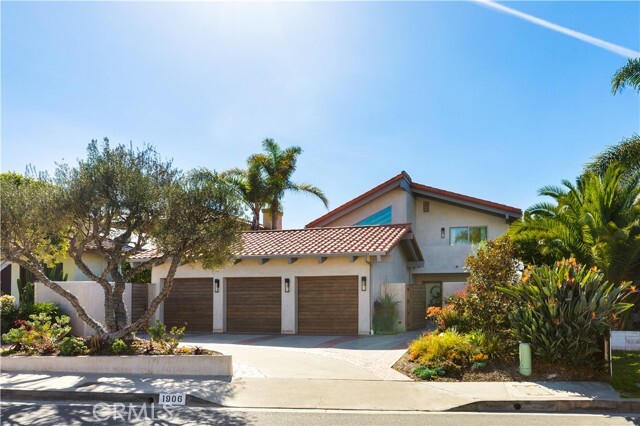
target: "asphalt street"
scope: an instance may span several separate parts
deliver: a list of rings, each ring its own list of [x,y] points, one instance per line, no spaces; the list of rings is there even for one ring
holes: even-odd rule
[[[57,404],[45,403],[3,402],[0,407],[2,425],[27,425],[32,426],[57,425],[85,425],[89,424],[110,425],[142,424],[165,425],[368,425],[431,425],[456,426],[460,425],[489,426],[514,425],[522,426],[533,425],[575,426],[606,425],[640,425],[640,414],[565,414],[497,413],[454,413],[444,412],[434,413],[416,412],[308,410],[286,410],[240,409],[192,407],[173,407],[168,411],[158,407],[103,404],[99,405],[64,403]]]

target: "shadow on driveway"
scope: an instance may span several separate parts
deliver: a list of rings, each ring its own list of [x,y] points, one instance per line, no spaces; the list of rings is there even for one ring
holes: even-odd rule
[[[326,348],[362,350],[391,350],[406,349],[409,342],[421,334],[424,330],[415,330],[392,335],[375,335],[371,336],[353,335],[346,336],[328,335],[293,335],[259,334],[202,333],[196,332],[188,333],[182,342],[188,344],[210,344],[243,345],[267,347],[314,349]]]

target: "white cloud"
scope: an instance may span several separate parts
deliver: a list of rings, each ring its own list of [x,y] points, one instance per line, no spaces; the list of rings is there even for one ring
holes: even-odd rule
[[[490,0],[471,0],[479,4],[519,18],[532,23],[569,36],[627,58],[633,58],[640,57],[640,52],[617,45],[597,38],[562,26],[508,7]]]

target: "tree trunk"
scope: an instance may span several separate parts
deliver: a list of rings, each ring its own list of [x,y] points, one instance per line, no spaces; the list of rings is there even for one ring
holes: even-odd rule
[[[128,316],[127,309],[122,296],[117,296],[114,294],[113,298],[114,312],[114,316],[117,328],[117,330],[122,330],[128,326]]]
[[[107,279],[107,274],[105,270],[101,276],[99,276],[93,273],[90,268],[86,265],[82,259],[83,251],[75,254],[69,253],[73,259],[77,267],[90,279],[102,286],[104,293],[104,309],[105,317],[104,321],[107,329],[110,332],[114,332],[118,330],[115,316],[113,298],[112,298],[114,290],[113,286]]]
[[[259,223],[260,212],[261,208],[259,206],[254,208],[253,207],[252,214],[253,215],[252,228],[254,230],[259,230],[260,228],[260,221]]]
[[[179,259],[182,254],[177,254],[172,260],[169,270],[164,280],[164,286],[162,290],[151,302],[145,314],[134,323],[114,333],[110,334],[109,338],[119,339],[124,337],[146,325],[157,309],[160,303],[163,302],[170,293],[173,286],[175,274],[179,265]]]

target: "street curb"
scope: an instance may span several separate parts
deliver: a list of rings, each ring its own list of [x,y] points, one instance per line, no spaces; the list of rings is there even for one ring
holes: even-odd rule
[[[60,401],[83,402],[91,402],[95,403],[104,402],[112,402],[133,403],[140,404],[144,403],[149,404],[153,403],[159,405],[158,401],[159,393],[129,393],[95,392],[69,391],[50,390],[49,391],[18,389],[2,389],[1,396],[3,401]],[[221,407],[222,405],[188,394],[186,396],[186,405],[191,406],[198,406]]]
[[[509,400],[477,401],[444,410],[418,410],[417,411],[444,412],[526,412],[532,413],[554,412],[610,412],[631,413],[640,412],[640,399],[625,399],[621,400]],[[18,402],[27,401],[47,401],[93,403],[107,403],[158,404],[159,393],[125,393],[46,390],[12,389],[2,389],[1,394],[2,400]],[[227,406],[188,394],[186,394],[186,405],[194,407],[258,408],[256,407],[249,407]],[[283,407],[270,407],[274,409],[280,409]],[[359,408],[366,411],[371,409],[365,408]],[[417,410],[401,410],[402,411],[415,411]]]
[[[452,408],[446,411],[455,412],[564,412],[621,412],[625,413],[634,412],[640,412],[640,399],[604,400],[593,399],[595,400],[540,400],[478,401]]]

